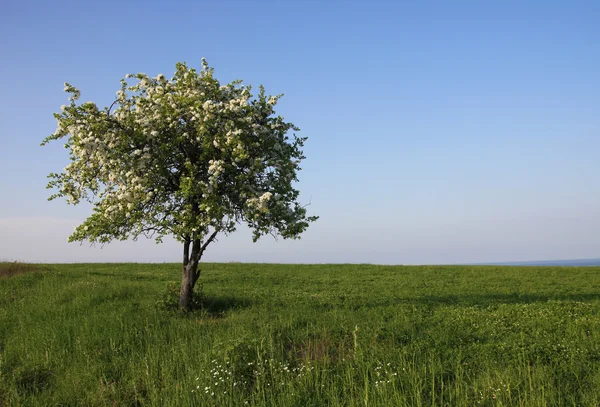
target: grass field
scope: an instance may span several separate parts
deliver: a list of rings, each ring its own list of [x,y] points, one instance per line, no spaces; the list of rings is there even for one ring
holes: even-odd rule
[[[201,309],[184,315],[172,308],[175,300],[166,287],[180,277],[179,264],[81,264],[26,267],[0,278],[0,406],[10,406],[385,406],[600,406],[600,268],[504,267],[464,267],[454,266],[408,267],[349,265],[203,264]]]

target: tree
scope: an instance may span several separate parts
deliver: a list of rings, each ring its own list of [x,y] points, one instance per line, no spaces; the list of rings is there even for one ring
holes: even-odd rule
[[[205,250],[219,233],[228,234],[234,232],[239,224],[245,223],[252,229],[254,241],[267,233],[285,238],[297,238],[317,217],[307,215],[306,209],[297,202],[299,191],[294,188],[306,138],[287,135],[290,130],[299,131],[296,126],[275,115],[274,107],[282,95],[267,96],[262,85],[256,98],[252,96],[250,87],[237,80],[223,86],[213,77],[214,70],[202,58],[202,68],[199,72],[183,63],[178,63],[173,78],[167,79],[163,74],[151,78],[143,73],[125,75],[113,104],[100,110],[93,102],[78,103],[80,91],[66,82],[64,90],[70,94],[70,103],[54,115],[58,123],[56,131],[44,140],[42,146],[53,140],[65,139],[65,148],[69,150],[70,162],[61,173],[50,173],[48,188],[56,190],[49,200],[64,196],[70,205],[86,201],[93,205],[93,213],[69,236],[69,241],[107,242],[145,236],[160,242],[164,236],[171,235],[183,244],[183,263],[179,307],[187,310],[192,304],[193,288],[200,275],[199,262]],[[130,77],[136,83],[129,85]]]

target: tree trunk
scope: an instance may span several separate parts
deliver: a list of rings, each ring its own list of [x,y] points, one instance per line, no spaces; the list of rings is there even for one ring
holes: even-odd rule
[[[193,304],[193,289],[200,275],[200,270],[198,269],[198,265],[203,253],[206,248],[215,238],[219,231],[218,229],[215,229],[208,239],[202,245],[202,240],[197,238],[192,241],[188,239],[184,241],[183,261],[182,272],[182,282],[180,291],[179,308],[183,310],[189,310]],[[190,244],[193,246],[190,254]]]
[[[182,280],[180,292],[179,308],[184,310],[188,310],[191,308],[193,301],[193,289],[197,278],[195,275],[197,271],[192,267],[192,261],[186,265],[183,266],[182,273]]]
[[[180,292],[179,309],[188,310],[191,308],[193,301],[193,289],[197,280],[198,280],[199,276],[198,264],[201,256],[201,241],[197,239],[192,242],[188,240],[184,242],[184,252],[182,272],[182,280]],[[192,251],[189,253],[190,242],[192,245]]]

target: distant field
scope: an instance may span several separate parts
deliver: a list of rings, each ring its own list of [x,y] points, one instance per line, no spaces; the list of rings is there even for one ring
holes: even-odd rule
[[[180,278],[180,266],[173,264],[79,264],[26,267],[0,277],[0,406],[496,406],[600,406],[600,268],[460,266],[403,267],[356,265],[203,264],[203,309],[184,315],[172,309],[167,284]]]
[[[600,267],[600,258],[596,258],[594,259],[579,259],[557,260],[548,260],[530,261],[512,262],[496,263],[478,264],[481,265],[488,265],[511,266],[571,266],[575,267],[586,266],[596,266]]]

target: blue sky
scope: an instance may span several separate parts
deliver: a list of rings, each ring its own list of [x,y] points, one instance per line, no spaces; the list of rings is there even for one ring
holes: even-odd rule
[[[158,247],[152,242],[119,243],[96,248],[65,243],[71,229],[91,211],[87,206],[72,207],[61,201],[47,202],[46,174],[63,169],[68,159],[59,142],[42,148],[38,144],[56,128],[52,113],[68,100],[62,90],[65,80],[82,89],[82,99],[110,105],[120,78],[130,72],[171,75],[178,60],[198,67],[205,56],[222,82],[240,78],[252,85],[264,84],[270,94],[285,93],[278,111],[302,129],[301,135],[308,137],[300,182],[301,198],[320,219],[300,241],[274,241],[270,236],[253,245],[247,230],[220,240],[206,251],[206,261],[335,262],[406,264],[507,261],[600,257],[600,24],[600,1],[411,2],[363,1],[133,1],[79,2],[4,1],[0,15],[0,76],[3,80],[0,113],[0,259],[39,261],[180,261],[180,247],[170,240]]]

